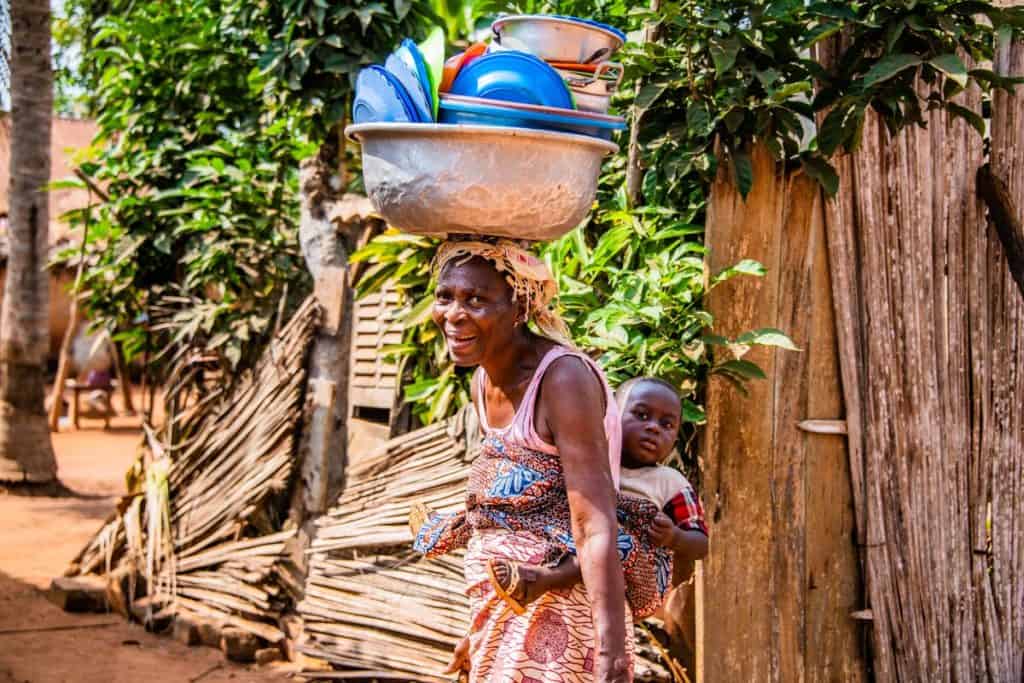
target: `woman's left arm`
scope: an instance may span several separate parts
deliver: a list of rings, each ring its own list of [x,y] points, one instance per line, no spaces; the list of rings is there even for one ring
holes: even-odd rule
[[[601,683],[622,683],[630,680],[630,664],[625,649],[625,591],[623,574],[617,548],[616,494],[607,456],[608,444],[604,429],[604,388],[592,370],[579,359],[567,356],[554,362],[542,380],[538,416],[551,434],[562,463],[568,495],[572,528],[583,580],[590,598],[597,641],[595,680]]]

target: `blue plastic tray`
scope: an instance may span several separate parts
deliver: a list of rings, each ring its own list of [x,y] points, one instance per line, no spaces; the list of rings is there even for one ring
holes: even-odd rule
[[[547,111],[533,111],[506,105],[499,102],[466,101],[459,98],[441,97],[439,121],[443,123],[488,125],[562,131],[609,139],[614,131],[626,129],[625,121],[618,117],[590,115],[567,111],[563,114]]]

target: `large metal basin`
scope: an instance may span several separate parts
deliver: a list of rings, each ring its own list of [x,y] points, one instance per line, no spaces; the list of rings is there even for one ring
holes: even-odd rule
[[[585,218],[592,206],[603,156],[618,150],[616,144],[589,136],[540,130],[472,125],[373,123],[348,126],[345,134],[361,142],[364,180],[367,193],[379,213],[390,225],[410,233],[437,235],[454,234],[484,234],[531,240],[554,240],[576,227]]]

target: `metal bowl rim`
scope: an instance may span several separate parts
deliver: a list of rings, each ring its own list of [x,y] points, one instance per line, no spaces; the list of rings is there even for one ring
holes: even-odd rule
[[[625,41],[617,34],[607,29],[582,21],[547,15],[528,14],[530,15],[511,15],[499,18],[492,22],[491,29],[493,33],[499,33],[501,25],[509,21],[521,22],[522,21],[537,21],[567,24],[573,26],[593,30],[603,34],[613,39],[618,45],[614,50],[621,48]]]
[[[353,124],[346,127],[344,133],[348,138],[361,143],[360,134],[385,133],[389,132],[431,135],[452,134],[463,135],[484,133],[512,138],[518,137],[565,142],[571,142],[597,148],[608,154],[619,152],[619,147],[616,143],[591,136],[573,133],[515,127],[468,124],[460,124],[394,123],[386,122]]]

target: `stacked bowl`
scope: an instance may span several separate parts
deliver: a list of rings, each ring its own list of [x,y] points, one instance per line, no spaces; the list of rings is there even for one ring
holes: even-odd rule
[[[586,20],[555,16],[522,15],[502,18],[493,23],[491,44],[476,44],[445,61],[443,33],[438,29],[420,46],[406,39],[384,64],[367,67],[358,75],[349,135],[362,143],[364,180],[367,192],[381,216],[396,228],[419,234],[470,233],[534,240],[555,239],[582,222],[593,203],[602,157],[617,150],[611,134],[625,128],[625,119],[607,114],[609,101],[621,77],[622,67],[608,60],[626,39],[618,30]]]

